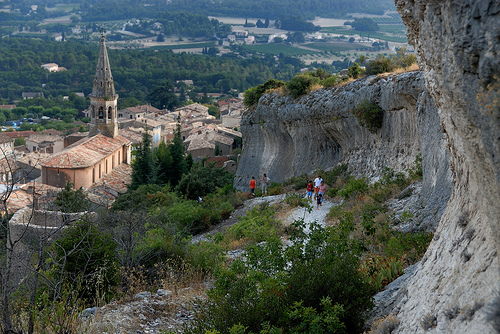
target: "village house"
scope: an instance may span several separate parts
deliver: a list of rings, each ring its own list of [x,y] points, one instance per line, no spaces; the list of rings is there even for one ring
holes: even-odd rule
[[[11,110],[17,107],[15,106],[17,105],[0,105],[0,109],[4,109]]]
[[[1,153],[0,157],[6,157],[12,155],[14,147],[14,139],[10,137],[5,135],[4,133],[0,133],[0,147]]]
[[[44,97],[44,96],[43,92],[23,92],[22,95],[23,100],[26,99],[31,99],[40,97]]]
[[[35,133],[26,138],[26,145],[27,149],[31,152],[35,152],[36,151],[44,153],[58,153],[64,149],[64,138],[57,136],[46,134],[41,134]]]
[[[101,44],[93,86],[92,92],[89,96],[90,100],[90,129],[88,136],[67,147],[62,151],[53,155],[42,162],[42,183],[58,187],[64,187],[67,182],[71,182],[75,188],[87,188],[123,164],[131,164],[131,141],[119,135],[117,116],[117,105],[118,95],[116,94],[107,52],[104,35],[101,35]]]
[[[48,63],[46,64],[42,64],[41,67],[49,71],[50,72],[57,72],[59,67],[58,64],[54,63]]]
[[[35,134],[35,131],[31,130],[26,130],[28,131],[18,131],[2,132],[2,134],[11,138],[14,139],[21,137],[26,138],[33,134]]]
[[[229,155],[232,151],[232,150],[238,146],[237,141],[235,141],[235,137],[241,137],[241,133],[233,130],[223,128],[214,124],[211,124],[206,126],[193,128],[190,132],[188,136],[184,141],[184,145],[187,152],[193,156],[193,158],[198,158],[215,155],[217,150],[219,155]]]
[[[155,114],[161,114],[162,112],[161,110],[154,107],[150,105],[139,105],[141,106],[131,107],[126,108],[118,111],[118,122],[120,122],[124,120],[138,120],[145,117],[145,115],[152,113]]]

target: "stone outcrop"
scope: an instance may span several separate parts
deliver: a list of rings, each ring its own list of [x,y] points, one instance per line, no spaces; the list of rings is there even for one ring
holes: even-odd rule
[[[447,135],[454,182],[453,192],[434,238],[420,266],[408,284],[406,300],[400,306],[398,317],[401,322],[397,333],[414,333],[428,331],[439,333],[492,333],[498,330],[498,318],[500,314],[500,270],[498,258],[500,247],[500,115],[498,103],[500,71],[500,2],[493,0],[436,1],[430,0],[396,1],[398,9],[408,29],[409,40],[416,49],[419,65],[423,69],[426,86],[438,109],[442,127]]]
[[[493,333],[500,330],[500,267],[498,257],[500,249],[500,119],[499,93],[500,83],[500,3],[495,0],[396,0],[396,4],[406,26],[410,43],[414,45],[423,74],[410,73],[380,78],[372,77],[330,90],[319,90],[297,100],[272,94],[262,97],[256,110],[244,116],[241,127],[245,140],[234,186],[245,190],[251,176],[261,176],[263,172],[276,182],[321,168],[326,169],[342,162],[350,163],[351,172],[372,177],[379,176],[383,166],[399,171],[409,167],[418,152],[422,152],[424,175],[420,198],[425,201],[425,210],[439,211],[446,207],[440,219],[433,241],[421,262],[407,281],[401,301],[392,305],[390,309],[395,311],[400,323],[396,333]],[[373,135],[361,127],[350,111],[365,99],[377,104],[385,111],[383,128]],[[448,200],[451,169],[452,193]]]
[[[451,176],[445,138],[440,128],[437,110],[425,87],[422,72],[411,72],[382,77],[373,76],[328,90],[322,89],[295,100],[288,96],[273,94],[262,96],[256,109],[243,116],[241,128],[244,140],[243,150],[235,179],[235,187],[246,191],[252,175],[259,179],[265,172],[274,182],[281,182],[294,176],[311,173],[317,169],[329,169],[340,163],[347,163],[351,173],[376,179],[381,176],[385,167],[404,172],[414,165],[417,154],[421,154],[424,168],[424,179],[421,191],[423,206],[421,218],[426,226],[436,226],[446,205],[451,192]],[[352,112],[364,100],[379,105],[384,111],[382,129],[372,134],[360,124]]]

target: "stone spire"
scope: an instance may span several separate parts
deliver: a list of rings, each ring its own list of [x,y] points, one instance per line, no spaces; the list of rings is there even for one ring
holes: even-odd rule
[[[116,95],[114,85],[113,78],[111,72],[109,60],[105,43],[105,38],[102,32],[101,39],[101,44],[100,51],[98,59],[96,72],[94,80],[93,87],[92,96],[97,97],[105,97],[112,98]]]
[[[118,95],[116,94],[108,56],[105,42],[104,31],[101,34],[101,43],[96,72],[93,84],[93,90],[89,97],[91,102],[90,106],[91,114],[91,128],[89,134],[90,137],[100,133],[113,138],[118,137],[117,111],[117,103]]]

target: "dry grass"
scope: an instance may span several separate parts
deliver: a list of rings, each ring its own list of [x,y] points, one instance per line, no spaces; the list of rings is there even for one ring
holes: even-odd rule
[[[374,321],[371,326],[371,330],[366,334],[390,334],[398,327],[399,323],[399,321],[396,316],[391,314],[391,315],[386,316]]]
[[[264,93],[267,94],[278,94],[280,96],[285,96],[286,94],[285,87],[283,86],[281,87],[273,88],[269,89]]]
[[[312,92],[317,91],[324,88],[321,84],[317,83],[312,85],[308,88],[308,93]]]

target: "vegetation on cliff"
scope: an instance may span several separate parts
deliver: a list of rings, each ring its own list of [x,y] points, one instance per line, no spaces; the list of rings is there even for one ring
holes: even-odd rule
[[[263,84],[253,87],[245,91],[245,98],[244,102],[247,107],[252,109],[256,107],[261,96],[272,91],[278,91],[283,95],[290,95],[295,99],[305,95],[310,92],[322,88],[330,88],[347,81],[365,76],[397,71],[403,71],[407,69],[414,70],[413,66],[416,62],[416,58],[414,54],[410,54],[403,48],[397,50],[396,54],[389,57],[381,55],[376,59],[368,61],[362,55],[355,64],[348,68],[348,74],[343,76],[331,74],[321,68],[296,75],[290,81],[286,82],[278,81],[273,79],[269,80]],[[377,117],[365,124],[375,124]],[[363,112],[361,115],[369,115]],[[370,125],[369,129],[374,129]],[[360,65],[366,66],[366,69]]]

